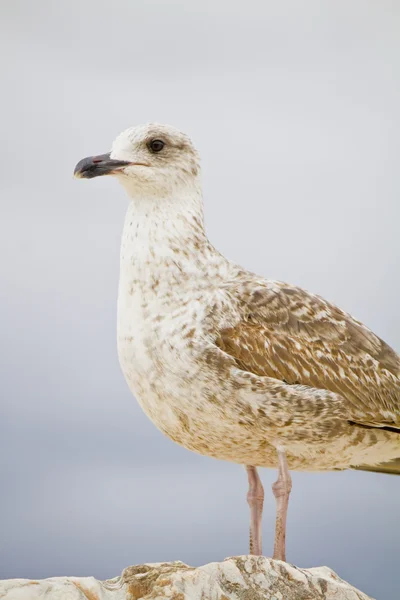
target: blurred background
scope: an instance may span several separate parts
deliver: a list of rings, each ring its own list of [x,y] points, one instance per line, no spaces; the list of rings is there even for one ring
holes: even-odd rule
[[[0,577],[41,577],[70,574],[111,578],[132,563],[178,560],[197,565],[248,552],[247,479],[243,468],[190,453],[160,434],[132,398],[118,366],[116,346],[116,310],[120,234],[128,201],[123,189],[110,177],[81,183],[71,178],[75,163],[84,156],[108,151],[115,136],[128,126],[155,120],[175,125],[191,135],[202,155],[207,228],[212,242],[229,257],[261,275],[299,285],[326,297],[361,320],[400,351],[399,264],[400,5],[392,0],[286,1],[209,1],[70,0],[66,2],[15,0],[1,4],[0,40],[2,125],[0,197],[1,317],[1,412]],[[311,474],[294,472],[288,527],[288,560],[302,567],[328,565],[341,576],[379,600],[394,600],[398,586],[400,478],[359,472]],[[272,553],[275,504],[270,487],[277,473],[263,469],[262,478],[265,485],[264,552]]]

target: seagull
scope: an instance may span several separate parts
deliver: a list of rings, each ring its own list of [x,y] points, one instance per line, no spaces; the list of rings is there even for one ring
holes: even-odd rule
[[[278,468],[278,477],[272,488],[276,501],[274,558],[285,561],[286,520],[291,486],[290,470],[321,471],[356,469],[400,475],[400,356],[362,323],[319,296],[289,284],[260,277],[225,258],[208,240],[204,226],[199,155],[188,136],[171,126],[154,123],[128,128],[115,139],[110,153],[85,158],[76,165],[74,176],[88,179],[105,175],[115,175],[130,198],[121,243],[117,333],[119,362],[129,387],[149,419],[169,438],[191,451],[245,466],[249,485],[247,499],[250,509],[250,554],[262,555],[261,527],[264,493],[257,467]]]

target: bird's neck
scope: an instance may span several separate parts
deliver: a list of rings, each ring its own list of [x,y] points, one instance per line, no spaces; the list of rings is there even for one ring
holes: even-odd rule
[[[190,280],[207,275],[210,264],[224,262],[223,258],[208,241],[204,228],[203,217],[203,206],[201,192],[192,190],[174,196],[159,198],[150,197],[132,198],[126,216],[121,247],[121,284],[129,286],[138,285],[143,289],[150,287],[160,280],[173,287],[184,284],[185,280]]]

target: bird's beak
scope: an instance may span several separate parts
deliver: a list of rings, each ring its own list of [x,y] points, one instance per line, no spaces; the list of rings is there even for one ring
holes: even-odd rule
[[[123,167],[132,164],[127,161],[111,159],[109,153],[101,155],[87,157],[78,162],[74,170],[74,176],[78,178],[93,178],[98,176],[114,174],[117,171]]]

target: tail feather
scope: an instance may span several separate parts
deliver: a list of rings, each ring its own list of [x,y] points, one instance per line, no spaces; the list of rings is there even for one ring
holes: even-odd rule
[[[360,465],[352,467],[353,469],[357,470],[373,472],[389,474],[394,475],[400,475],[400,457],[387,462],[376,465]]]

